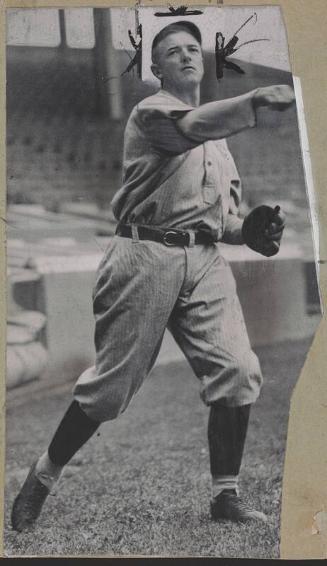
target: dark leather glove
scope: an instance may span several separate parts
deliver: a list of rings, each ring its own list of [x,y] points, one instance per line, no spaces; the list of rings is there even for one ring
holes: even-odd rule
[[[285,225],[285,216],[281,211],[279,205],[274,208],[266,205],[261,205],[254,209],[245,217],[242,228],[242,235],[245,243],[253,250],[267,257],[273,256],[278,253],[283,232]]]

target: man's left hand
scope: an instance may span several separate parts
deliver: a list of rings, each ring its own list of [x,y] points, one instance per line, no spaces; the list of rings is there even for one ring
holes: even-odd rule
[[[244,220],[242,228],[242,233],[244,241],[251,249],[267,257],[273,256],[278,253],[283,232],[285,225],[285,216],[278,205],[274,208],[265,205],[261,205],[249,213]]]

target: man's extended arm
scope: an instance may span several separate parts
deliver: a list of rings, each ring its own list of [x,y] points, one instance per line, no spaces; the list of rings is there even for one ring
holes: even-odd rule
[[[224,100],[211,102],[194,109],[186,114],[176,122],[177,127],[186,137],[199,143],[212,139],[218,139],[225,138],[237,133],[246,128],[252,127],[256,125],[256,109],[262,106],[266,106],[273,110],[282,111],[289,107],[294,101],[294,94],[292,89],[286,85],[276,85],[269,87],[260,88],[237,97]]]
[[[195,108],[189,106],[173,98],[162,97],[158,105],[158,97],[153,104],[153,96],[139,104],[136,112],[137,118],[147,138],[155,150],[165,152],[169,154],[180,154],[195,147],[200,144],[211,139],[222,139],[238,133],[244,129],[254,127],[256,123],[256,110],[261,106],[268,106],[274,110],[283,110],[291,105],[294,100],[293,90],[288,86],[282,85],[257,89],[236,97],[207,103]]]

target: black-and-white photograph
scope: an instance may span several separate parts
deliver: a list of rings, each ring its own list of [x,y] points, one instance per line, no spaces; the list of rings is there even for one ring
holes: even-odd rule
[[[321,317],[316,261],[318,245],[314,195],[311,182],[309,153],[304,146],[305,130],[300,80],[291,73],[286,30],[280,7],[169,6],[116,8],[11,8],[6,11],[7,54],[7,237],[8,295],[6,400],[5,551],[6,556],[128,556],[278,558],[283,471],[291,397]]]

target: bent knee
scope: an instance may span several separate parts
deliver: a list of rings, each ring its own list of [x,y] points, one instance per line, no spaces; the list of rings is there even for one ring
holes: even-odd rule
[[[124,388],[108,387],[97,387],[97,383],[81,383],[77,382],[73,391],[73,395],[75,399],[89,418],[101,423],[107,421],[114,420],[122,413],[123,413],[129,404],[133,396],[133,391]]]
[[[220,403],[229,406],[239,406],[254,403],[259,396],[263,381],[259,361],[254,352],[250,350],[246,355],[238,356],[231,356],[227,358],[222,362],[209,374],[202,376],[201,396],[206,405],[210,405],[216,403]]]
[[[247,354],[240,357],[234,358],[231,364],[231,370],[235,375],[240,387],[242,387],[243,383],[247,385],[248,381],[255,380],[261,388],[262,384],[262,375],[259,361],[255,353],[251,349]]]
[[[120,414],[124,412],[141,385],[143,379],[136,379],[131,375],[126,375],[122,376],[113,371],[108,373],[98,374],[94,365],[92,368],[88,368],[78,379],[73,390],[73,395],[75,399],[80,405],[82,409],[90,418],[99,422],[103,422],[116,419]]]
[[[101,423],[112,420],[115,420],[120,414],[124,412],[128,405],[129,404],[120,399],[110,399],[110,401],[104,399],[100,399],[96,397],[87,399],[85,399],[77,394],[74,394],[74,397],[78,402],[83,410],[89,418]]]

